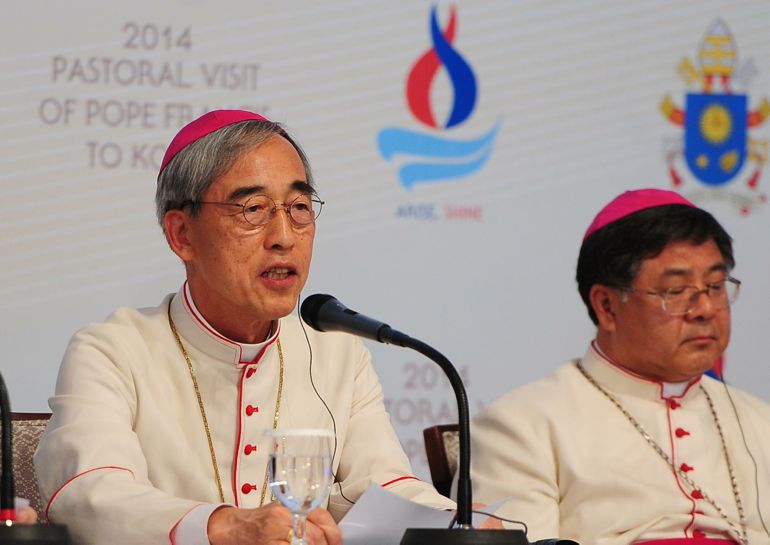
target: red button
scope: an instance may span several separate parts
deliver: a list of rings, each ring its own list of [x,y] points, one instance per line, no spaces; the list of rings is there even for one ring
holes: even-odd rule
[[[259,412],[259,408],[251,405],[247,405],[245,412],[246,412],[247,416],[251,416],[255,413]]]
[[[679,409],[677,408],[681,407],[681,404],[674,399],[673,398],[668,400],[669,406],[672,410]]]
[[[680,466],[680,470],[683,472],[688,472],[694,469],[694,467],[687,465],[689,464],[683,463]]]
[[[682,428],[677,428],[675,431],[675,435],[679,438],[690,435],[690,433]]]
[[[708,537],[704,533],[698,530],[694,530],[693,533],[693,537],[696,538],[700,538],[702,539]]]
[[[256,369],[255,367],[251,367],[247,370],[246,374],[246,378],[250,378],[256,371]]]
[[[703,496],[700,490],[694,490],[691,495],[692,498],[697,499],[703,499]]]
[[[252,490],[256,490],[256,485],[255,485],[247,483],[243,485],[241,489],[243,494],[249,494]]]
[[[244,451],[245,455],[249,455],[257,450],[257,448],[255,445],[247,444],[244,449]]]

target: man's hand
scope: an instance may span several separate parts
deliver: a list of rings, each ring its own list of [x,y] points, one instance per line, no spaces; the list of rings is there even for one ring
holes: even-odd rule
[[[490,516],[483,521],[479,527],[481,529],[503,529],[502,521],[500,519],[494,518]]]
[[[342,538],[340,529],[328,511],[321,508],[317,508],[308,515],[307,530],[308,537],[310,536],[311,526],[314,530],[320,530],[323,540],[317,542],[313,542],[308,539],[308,543],[326,543],[329,545],[342,545]]]
[[[233,507],[221,507],[212,513],[208,522],[208,537],[212,545],[286,545],[290,540],[290,531],[292,527],[292,513],[279,503],[275,502],[256,509],[241,509]],[[325,509],[318,508],[309,514],[306,529],[306,539],[309,545],[342,545],[341,533],[335,521]]]
[[[37,520],[37,512],[31,507],[27,506],[21,508],[16,511],[16,524],[34,524]]]
[[[479,529],[503,529],[502,521],[493,517],[489,516],[483,521],[479,527]],[[477,511],[485,511],[486,504],[472,504],[472,510]]]

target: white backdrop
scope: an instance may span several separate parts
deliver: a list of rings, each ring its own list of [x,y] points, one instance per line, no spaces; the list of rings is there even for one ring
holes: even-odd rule
[[[688,86],[677,68],[686,57],[698,68],[698,50],[718,18],[729,28],[738,56],[732,91],[748,95],[749,110],[756,110],[770,90],[770,4],[763,2],[465,1],[435,3],[439,27],[445,32],[453,5],[457,18],[452,45],[472,69],[478,93],[471,116],[448,130],[427,127],[411,114],[404,91],[412,65],[431,47],[430,2],[400,1],[268,2],[175,0],[111,3],[77,0],[63,3],[16,3],[0,22],[0,185],[0,296],[1,366],[16,410],[46,410],[65,343],[79,326],[104,318],[117,306],[151,306],[181,285],[183,269],[166,246],[153,214],[155,177],[164,146],[186,118],[215,107],[248,107],[285,123],[309,153],[325,208],[319,221],[311,279],[304,293],[329,292],[351,307],[436,346],[458,366],[466,380],[474,413],[506,390],[546,374],[568,358],[581,355],[594,332],[575,289],[574,267],[583,231],[600,207],[624,188],[672,187],[667,153],[681,148],[685,132],[662,115],[660,105],[665,96],[684,109],[686,92],[702,92],[699,81]],[[752,188],[747,183],[760,162],[749,160],[730,182],[707,191],[679,157],[673,165],[682,178],[680,189],[716,215],[734,237],[743,295],[734,310],[734,336],[726,358],[727,380],[769,400],[770,209],[766,203],[770,174],[760,175]],[[420,475],[427,475],[420,431],[430,424],[455,420],[450,391],[434,366],[417,354],[390,347],[371,346],[394,423]],[[405,156],[386,161],[378,147],[379,132],[391,127],[452,140],[475,140],[500,123],[485,165],[465,177],[404,187],[397,171]],[[447,67],[441,63],[426,96],[440,127],[447,120],[458,90]],[[770,120],[748,130],[755,144],[770,139]]]

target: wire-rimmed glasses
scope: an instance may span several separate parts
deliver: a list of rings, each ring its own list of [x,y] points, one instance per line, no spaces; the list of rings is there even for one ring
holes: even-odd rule
[[[719,281],[707,283],[705,288],[689,285],[679,286],[660,291],[631,287],[618,287],[621,291],[638,293],[660,297],[663,310],[673,316],[683,316],[691,312],[697,305],[698,300],[702,293],[707,295],[716,311],[727,308],[737,300],[740,290],[741,280],[728,276]]]
[[[299,226],[305,226],[315,222],[321,212],[324,202],[314,195],[304,194],[297,197],[289,203],[276,203],[271,197],[261,194],[252,196],[243,203],[197,200],[186,203],[191,205],[212,204],[237,207],[241,208],[244,219],[251,225],[255,227],[260,227],[268,224],[280,208],[285,210],[292,221]]]

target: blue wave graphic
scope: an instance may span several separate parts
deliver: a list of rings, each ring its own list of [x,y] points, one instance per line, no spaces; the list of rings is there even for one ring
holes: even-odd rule
[[[453,107],[445,128],[450,128],[463,122],[470,116],[475,106],[477,90],[476,79],[471,67],[465,60],[450,44],[443,35],[437,21],[437,9],[435,5],[432,9],[431,26],[431,34],[436,54],[444,65],[451,80],[455,95]]]
[[[402,185],[409,190],[416,184],[457,178],[469,175],[482,167],[493,150],[495,137],[500,126],[499,121],[486,133],[476,140],[453,140],[432,135],[419,133],[405,129],[395,128],[384,129],[378,136],[378,144],[381,153],[386,160],[390,160],[396,154],[412,155],[425,159],[450,159],[446,161],[415,161],[404,164],[399,170],[399,175]]]
[[[499,121],[492,129],[480,138],[473,140],[453,140],[446,138],[399,128],[388,128],[381,131],[378,137],[378,145],[381,153],[386,160],[390,160],[394,154],[403,154],[436,157],[455,157],[469,155],[476,153],[494,139],[500,125]]]

